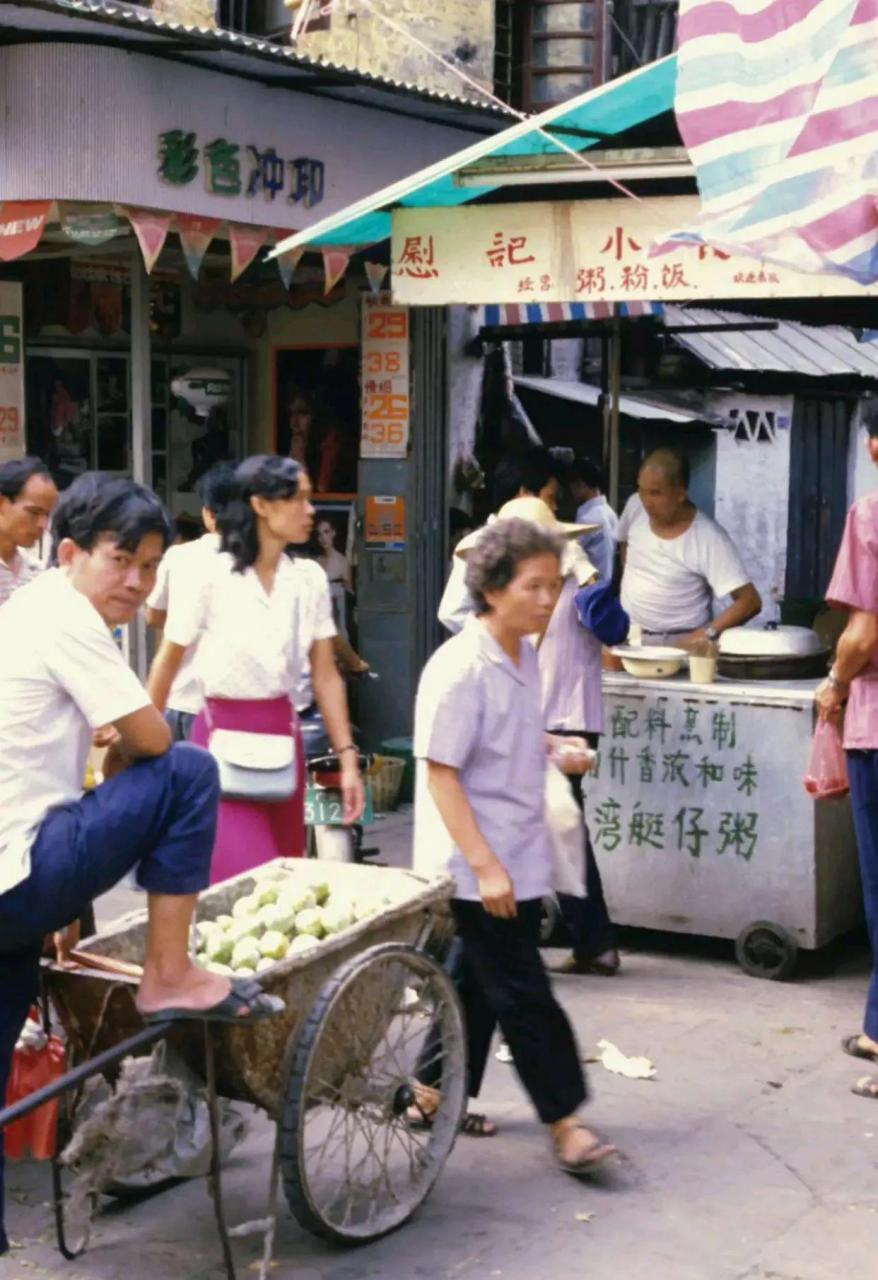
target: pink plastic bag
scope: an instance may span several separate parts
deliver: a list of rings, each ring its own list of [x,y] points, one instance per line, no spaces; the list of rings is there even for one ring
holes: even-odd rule
[[[845,795],[849,789],[846,760],[838,727],[830,721],[819,720],[814,733],[803,785],[807,792],[818,799]]]

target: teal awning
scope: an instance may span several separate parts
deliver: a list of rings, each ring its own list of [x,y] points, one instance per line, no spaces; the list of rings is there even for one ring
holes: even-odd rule
[[[583,150],[673,108],[677,67],[674,54],[517,124],[373,194],[279,242],[267,257],[272,258],[289,250],[305,246],[359,249],[391,237],[391,210],[397,207],[454,207],[470,202],[496,189],[495,183],[477,187],[458,185],[455,177],[461,170],[487,158],[561,155],[565,152],[540,130],[548,131],[568,146]]]

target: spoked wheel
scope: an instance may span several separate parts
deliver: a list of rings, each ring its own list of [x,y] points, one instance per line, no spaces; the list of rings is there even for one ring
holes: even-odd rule
[[[404,944],[378,944],[341,967],[321,992],[301,1032],[289,1070],[279,1136],[280,1161],[287,1201],[300,1224],[310,1231],[349,1245],[368,1242],[401,1226],[427,1197],[452,1150],[466,1103],[466,1060],[463,1019],[455,989],[443,969],[428,955]],[[440,1090],[440,1102],[428,1128],[411,1119],[417,1078]]]

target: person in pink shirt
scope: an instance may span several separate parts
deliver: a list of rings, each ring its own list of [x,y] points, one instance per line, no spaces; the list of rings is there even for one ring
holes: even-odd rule
[[[873,956],[873,971],[867,998],[862,1033],[844,1037],[841,1048],[851,1056],[878,1063],[878,492],[864,496],[851,506],[827,595],[830,605],[848,611],[848,621],[837,647],[835,662],[826,680],[817,688],[816,701],[821,719],[838,720],[845,707],[843,741],[847,757],[853,817],[857,841],[866,916]],[[868,449],[872,461],[878,466],[878,405],[867,415]],[[852,1088],[857,1095],[878,1099],[878,1079],[863,1075]]]

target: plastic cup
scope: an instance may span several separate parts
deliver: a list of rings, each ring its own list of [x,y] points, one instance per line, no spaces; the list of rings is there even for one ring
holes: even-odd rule
[[[689,659],[689,669],[691,682],[698,684],[711,684],[715,681],[717,672],[717,658],[712,656],[700,656],[692,654]]]

